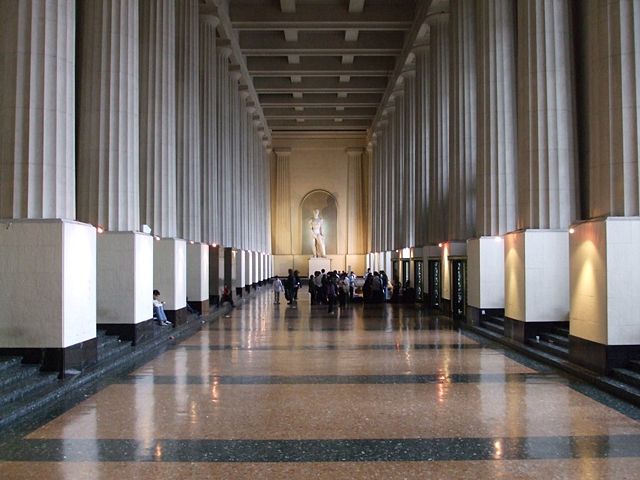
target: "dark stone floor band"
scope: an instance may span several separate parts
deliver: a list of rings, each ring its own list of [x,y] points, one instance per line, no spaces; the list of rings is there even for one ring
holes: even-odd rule
[[[177,384],[198,385],[214,383],[221,385],[311,385],[322,384],[331,385],[358,384],[378,385],[401,384],[467,384],[546,383],[565,384],[567,380],[555,373],[534,373],[456,374],[444,375],[438,374],[416,375],[339,375],[259,376],[205,376],[195,375],[191,376],[149,375],[131,375],[118,380],[114,383],[143,385],[147,384],[165,384],[170,385]]]
[[[197,463],[220,462],[342,462],[429,461],[479,461],[605,458],[637,458],[640,454],[640,435],[613,435],[609,436],[571,436],[454,438],[306,440],[179,440],[173,439],[159,440],[149,443],[135,440],[93,439],[33,439],[23,440],[0,452],[0,461],[65,462],[192,462]]]

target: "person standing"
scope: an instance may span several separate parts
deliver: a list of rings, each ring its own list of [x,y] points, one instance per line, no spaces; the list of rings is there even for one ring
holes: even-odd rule
[[[279,304],[280,293],[284,291],[284,286],[282,282],[277,275],[276,275],[273,283],[274,299],[274,304]]]

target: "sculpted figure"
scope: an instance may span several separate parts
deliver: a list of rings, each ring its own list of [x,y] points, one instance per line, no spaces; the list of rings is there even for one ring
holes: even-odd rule
[[[314,257],[326,257],[323,229],[323,220],[318,209],[313,209],[313,217],[309,220],[309,224],[312,234],[312,251]]]

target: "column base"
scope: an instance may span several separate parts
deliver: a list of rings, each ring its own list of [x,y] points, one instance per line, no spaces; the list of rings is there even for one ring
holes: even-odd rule
[[[518,320],[505,316],[504,319],[504,336],[520,343],[525,343],[527,339],[534,337],[553,330],[556,327],[569,328],[569,322],[563,321],[539,322],[527,322]]]
[[[210,302],[209,300],[204,300],[200,301],[188,301],[187,304],[201,315],[205,315],[209,312]]]
[[[220,304],[220,296],[218,295],[210,295],[209,300],[209,308],[218,308]]]
[[[150,319],[136,324],[125,323],[115,324],[98,324],[97,328],[101,330],[105,330],[107,335],[118,335],[121,340],[126,341],[131,341],[133,345],[137,345],[145,341],[147,341],[155,337],[154,319]]]
[[[173,325],[175,327],[185,324],[187,320],[188,316],[188,312],[186,307],[176,310],[165,310],[165,315],[166,313],[167,318]]]
[[[467,304],[466,311],[465,323],[469,325],[475,326],[479,326],[483,320],[487,317],[492,316],[504,317],[504,308],[480,308],[468,305]]]
[[[60,379],[73,375],[97,362],[97,339],[93,338],[64,348],[0,348],[0,355],[15,356],[23,356],[23,363],[34,364],[41,364],[41,371],[48,372],[57,372]]]
[[[640,345],[606,345],[570,335],[569,338],[569,360],[572,362],[604,375],[610,373],[613,368],[625,368],[630,360],[636,359],[640,359]]]

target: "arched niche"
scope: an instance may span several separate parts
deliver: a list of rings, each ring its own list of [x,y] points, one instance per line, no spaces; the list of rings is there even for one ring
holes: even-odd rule
[[[330,193],[324,190],[313,190],[305,195],[300,204],[300,218],[302,249],[302,254],[313,255],[312,245],[313,239],[309,222],[313,215],[313,210],[318,209],[323,220],[323,230],[327,255],[332,255],[337,254],[337,228],[338,208],[336,198]]]

